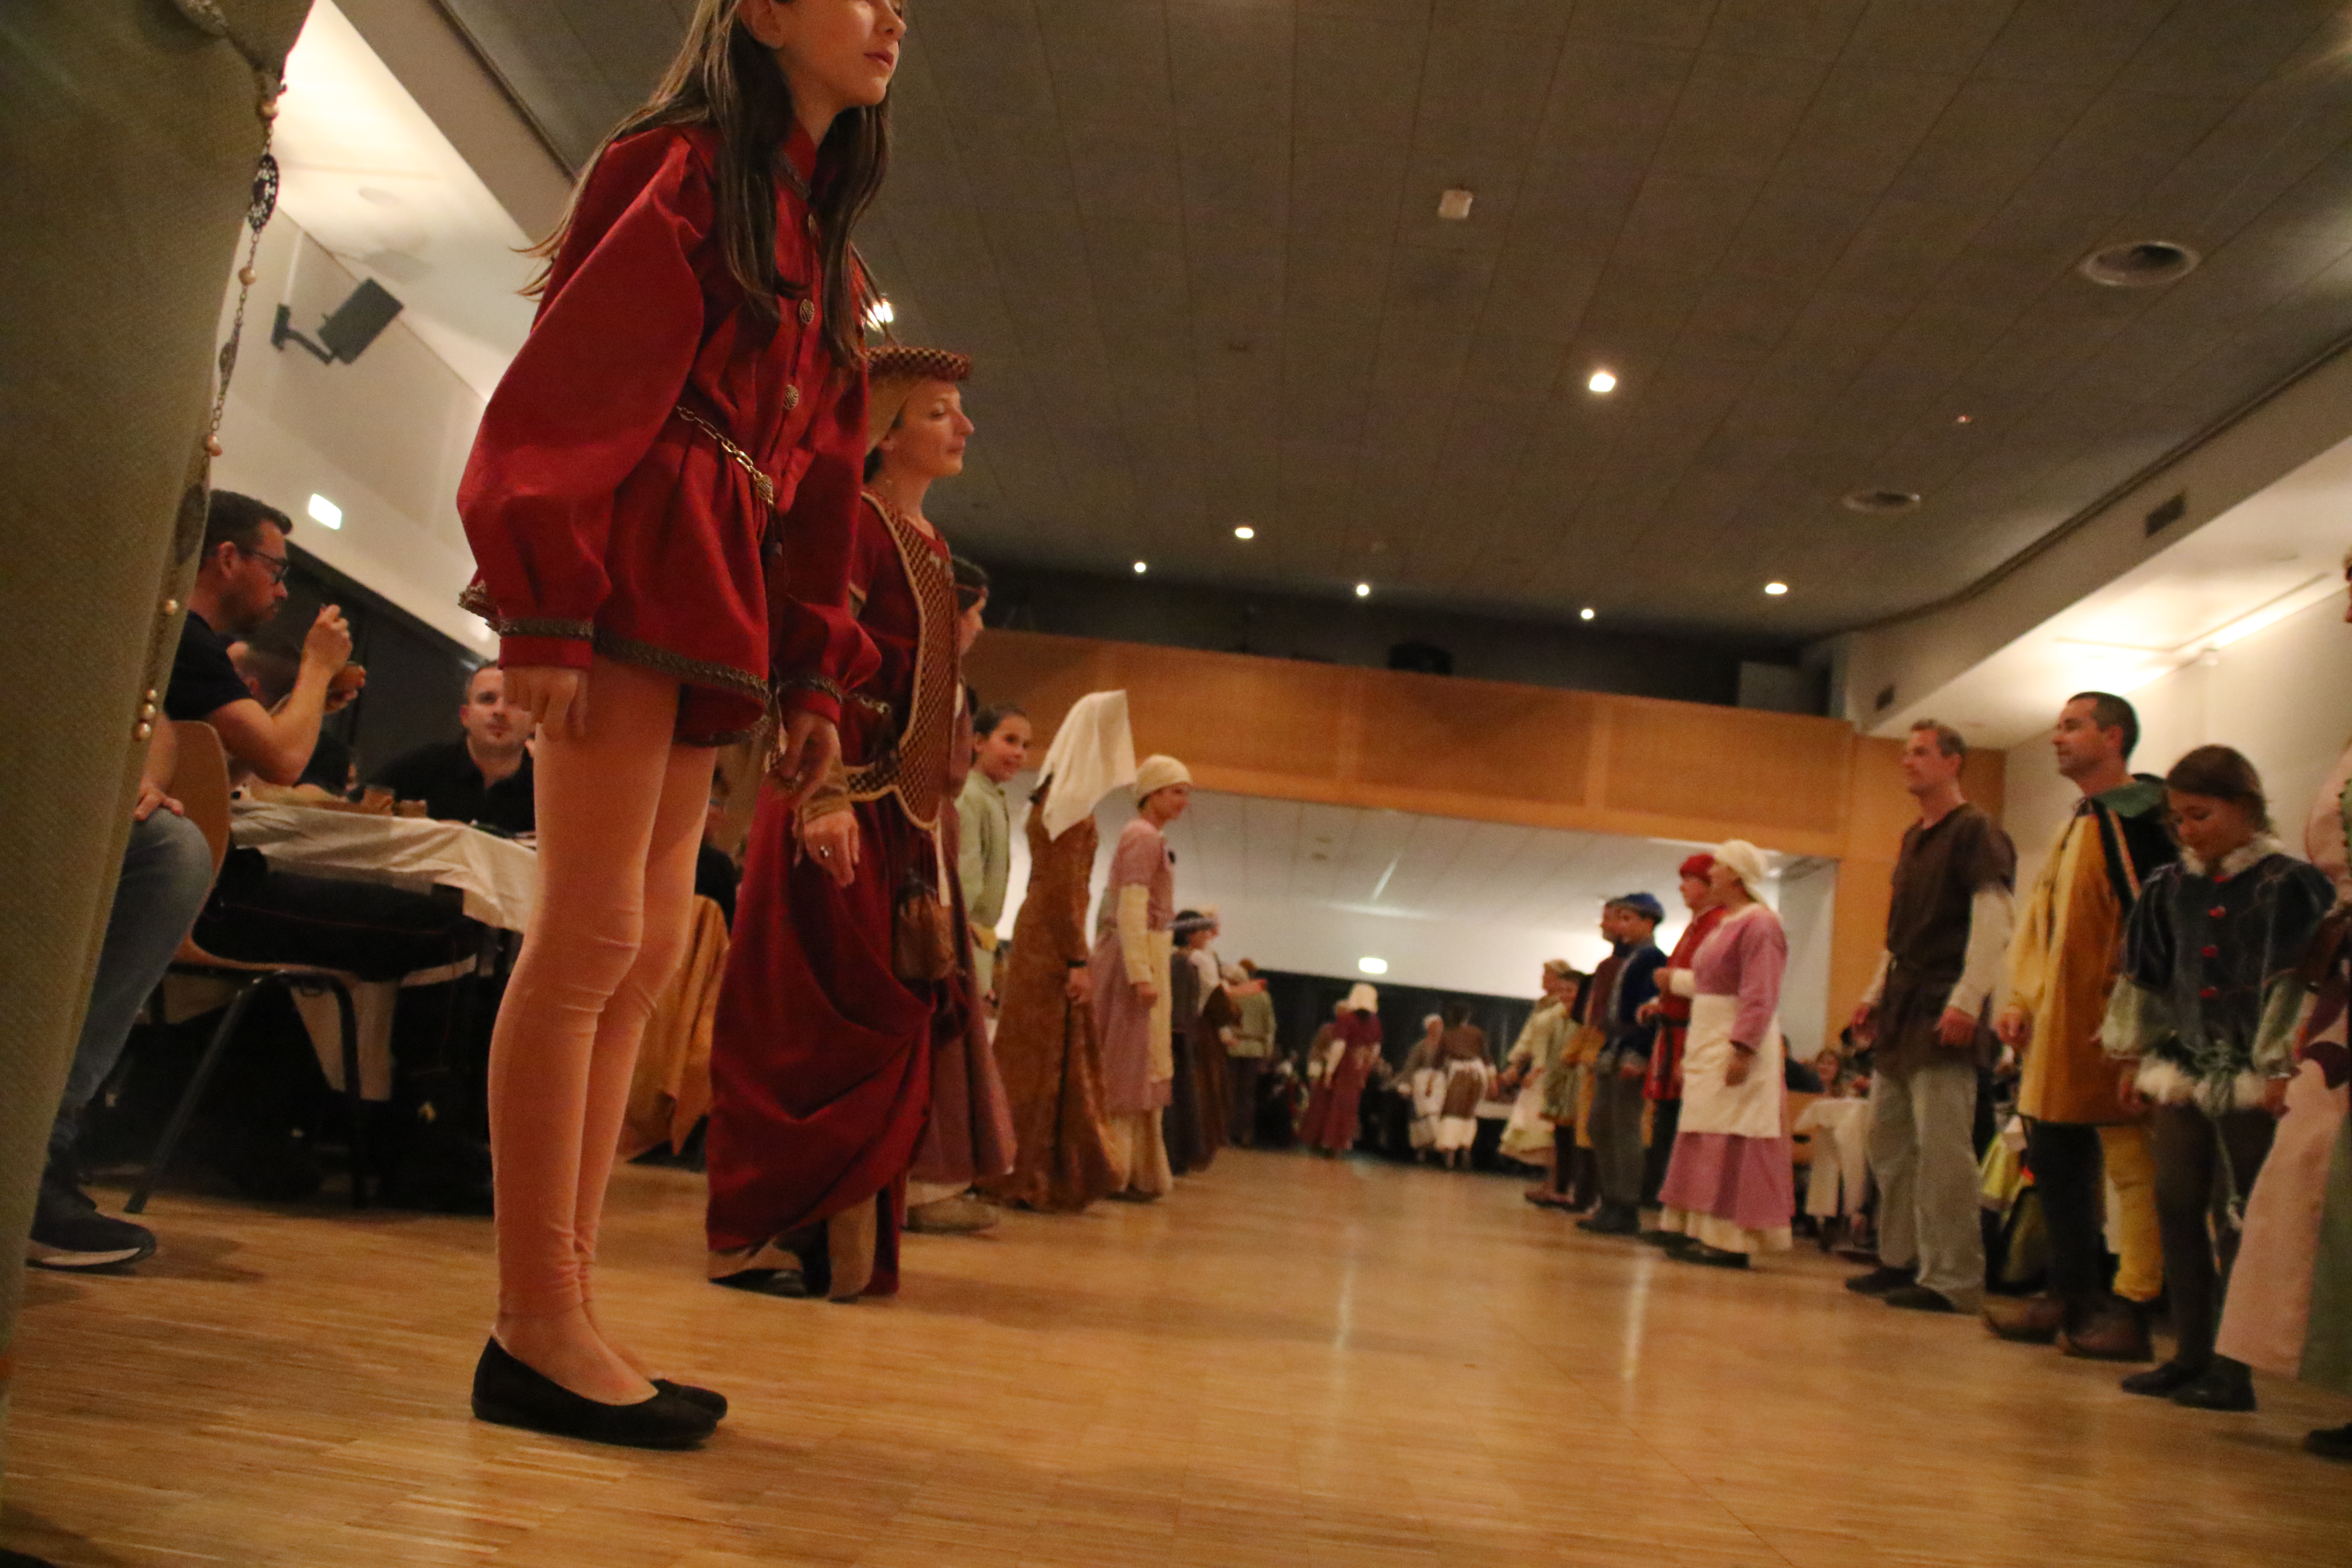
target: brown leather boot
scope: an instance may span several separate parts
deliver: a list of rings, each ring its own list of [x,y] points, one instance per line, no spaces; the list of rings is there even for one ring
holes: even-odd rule
[[[825,1228],[830,1273],[828,1299],[835,1302],[854,1302],[862,1295],[872,1278],[877,1237],[877,1205],[870,1198],[832,1216]]]
[[[1990,1297],[1985,1302],[1981,1312],[1990,1330],[2003,1340],[2031,1343],[2049,1343],[2056,1339],[2064,1322],[2064,1307],[2057,1299],[2046,1295],[2024,1298]]]
[[[2079,1325],[2063,1328],[2056,1340],[2063,1354],[2074,1358],[2125,1362],[2152,1362],[2154,1354],[2142,1308],[2122,1298],[2111,1298],[2078,1319]]]

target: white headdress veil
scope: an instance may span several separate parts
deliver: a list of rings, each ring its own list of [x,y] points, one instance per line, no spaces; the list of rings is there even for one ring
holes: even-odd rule
[[[1056,838],[1079,821],[1091,816],[1099,801],[1112,790],[1133,783],[1137,769],[1125,691],[1116,690],[1087,694],[1072,706],[1058,728],[1042,765],[1041,775],[1052,783],[1045,811],[1045,826],[1049,838]]]

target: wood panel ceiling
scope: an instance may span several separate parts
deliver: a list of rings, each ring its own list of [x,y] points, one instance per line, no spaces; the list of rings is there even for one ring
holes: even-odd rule
[[[900,335],[972,352],[978,437],[967,476],[937,492],[936,516],[978,557],[1218,583],[1340,594],[1352,586],[1465,608],[1799,638],[1843,629],[1954,592],[2352,334],[2352,8],[2343,0],[920,0],[893,103],[898,139],[890,187],[862,243],[898,307]],[[577,160],[665,63],[688,0],[444,0],[562,152]],[[2102,246],[2160,238],[2202,253],[2200,268],[2158,289],[2103,289],[2073,269]],[[1862,488],[1917,491],[1925,504],[1895,518],[1857,516],[1838,499]],[[1438,219],[1441,191],[1475,193],[1468,222]],[[1621,379],[1605,398],[1584,388],[1602,367]]]

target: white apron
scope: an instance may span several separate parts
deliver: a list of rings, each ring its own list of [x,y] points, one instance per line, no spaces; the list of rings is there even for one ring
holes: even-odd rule
[[[1693,998],[1683,1069],[1684,1093],[1677,1133],[1719,1133],[1756,1139],[1777,1139],[1784,1135],[1784,1044],[1776,1018],[1754,1052],[1747,1081],[1735,1087],[1724,1084],[1724,1074],[1733,1054],[1732,1031],[1739,1003],[1736,994],[1699,994]]]

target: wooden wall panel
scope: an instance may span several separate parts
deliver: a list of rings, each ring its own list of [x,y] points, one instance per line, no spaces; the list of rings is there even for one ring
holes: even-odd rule
[[[1376,701],[1368,703],[1357,777],[1370,786],[1587,805],[1587,773],[1599,703],[1591,694],[1423,675],[1401,674],[1378,683]]]
[[[1655,812],[1694,817],[1738,817],[1764,826],[1771,843],[1783,836],[1775,829],[1811,835],[1840,835],[1843,831],[1847,777],[1855,737],[1843,724],[1794,716],[1649,700],[1620,700],[1610,706],[1611,750],[1605,805],[1620,810]]]
[[[1296,777],[1338,776],[1344,760],[1346,722],[1354,670],[1342,667],[1130,645],[1112,645],[1097,679],[1128,691],[1139,757],[1165,751],[1204,774],[1234,773]]]

